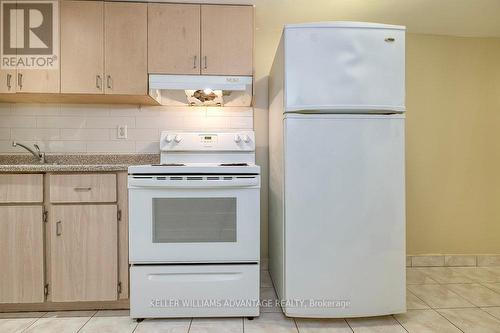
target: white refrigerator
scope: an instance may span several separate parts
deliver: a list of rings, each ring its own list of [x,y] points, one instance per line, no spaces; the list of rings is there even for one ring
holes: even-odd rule
[[[338,318],[392,314],[406,312],[405,266],[405,28],[401,26],[353,22],[330,22],[285,26],[269,77],[270,196],[269,231],[270,273],[285,314],[292,317]]]

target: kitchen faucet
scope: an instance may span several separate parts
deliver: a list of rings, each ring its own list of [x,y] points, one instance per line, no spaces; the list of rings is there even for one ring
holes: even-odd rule
[[[15,141],[13,141],[12,144],[13,147],[15,147],[19,146],[25,149],[31,153],[35,158],[37,158],[39,163],[45,164],[46,162],[45,157],[45,153],[40,151],[39,145],[35,144],[34,145],[35,150],[21,143],[19,143]]]

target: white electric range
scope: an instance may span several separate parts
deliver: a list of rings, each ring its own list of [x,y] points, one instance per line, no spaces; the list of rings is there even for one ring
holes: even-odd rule
[[[135,318],[182,317],[257,316],[259,312],[260,191],[260,168],[255,163],[255,141],[253,132],[176,132],[162,132],[160,144],[161,156],[160,165],[129,166],[129,260],[131,265],[130,276],[130,317]]]

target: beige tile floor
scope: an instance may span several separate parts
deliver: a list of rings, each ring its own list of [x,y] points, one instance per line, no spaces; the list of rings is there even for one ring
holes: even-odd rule
[[[500,268],[448,267],[434,267],[430,268],[407,268],[407,313],[398,315],[367,318],[325,320],[303,319],[291,319],[284,316],[278,306],[263,308],[259,317],[252,320],[238,318],[196,319],[164,319],[146,320],[138,324],[129,318],[128,311],[78,311],[56,312],[0,313],[0,333],[20,332],[41,333],[71,333],[75,332],[96,333],[160,333],[290,333],[390,333],[394,332],[425,333],[443,333],[466,332],[479,333],[500,332]],[[261,272],[261,298],[271,299],[276,297],[268,272]]]

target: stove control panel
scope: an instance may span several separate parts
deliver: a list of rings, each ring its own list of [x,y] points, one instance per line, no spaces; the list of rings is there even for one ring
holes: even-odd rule
[[[200,137],[201,143],[205,145],[206,146],[211,146],[215,144],[217,144],[217,140],[218,136],[215,134],[202,134],[198,137]]]
[[[245,151],[250,152],[255,150],[255,136],[253,131],[223,132],[197,132],[165,131],[161,133],[161,138],[160,147],[161,151]]]

